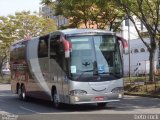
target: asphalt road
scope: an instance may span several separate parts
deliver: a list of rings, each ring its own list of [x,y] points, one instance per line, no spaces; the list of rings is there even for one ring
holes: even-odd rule
[[[54,108],[51,102],[37,99],[29,99],[29,101],[25,102],[18,99],[17,95],[11,93],[10,89],[10,85],[0,85],[0,120],[52,120],[75,120],[73,119],[80,120],[129,120],[140,119],[160,119],[160,99],[156,98],[139,97],[133,96],[125,96],[125,97],[122,101],[109,103],[106,108],[99,108],[95,105],[94,104],[82,105],[64,105],[63,109],[58,110]]]

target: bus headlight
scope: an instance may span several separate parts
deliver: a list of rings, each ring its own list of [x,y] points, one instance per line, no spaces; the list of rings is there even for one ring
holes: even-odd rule
[[[118,98],[122,99],[120,98],[123,98],[123,94],[119,94],[118,97]]]
[[[72,90],[68,93],[72,96],[77,95],[82,95],[87,94],[87,92],[83,90],[77,89],[76,90]]]
[[[80,101],[80,98],[76,96],[75,95],[74,99],[76,102]]]
[[[123,87],[117,87],[111,90],[113,91],[110,92],[115,93],[122,93],[123,91]]]

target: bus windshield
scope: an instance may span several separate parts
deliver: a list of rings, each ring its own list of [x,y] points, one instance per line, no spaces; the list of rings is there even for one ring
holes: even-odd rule
[[[114,35],[96,35],[88,36],[90,35],[86,36],[73,36],[68,38],[72,44],[71,58],[71,62],[70,71],[72,77],[90,76],[99,75],[108,75],[116,77],[122,77],[122,62],[119,47],[119,45]]]

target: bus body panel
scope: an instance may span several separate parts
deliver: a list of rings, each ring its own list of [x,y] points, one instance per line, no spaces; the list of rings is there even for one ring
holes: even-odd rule
[[[103,94],[104,93],[108,93],[112,91],[112,89],[113,89],[117,87],[123,87],[123,79],[118,79],[116,80],[107,81],[97,82],[87,82],[71,81],[69,83],[70,87],[70,91],[75,89],[79,89],[87,91],[87,94],[95,94],[99,92]]]
[[[30,92],[32,97],[33,96],[38,98],[44,96],[45,96],[47,95],[43,92],[47,92],[47,94],[49,94],[49,90],[50,91],[47,86],[45,81],[46,79],[45,77],[44,79],[43,72],[44,70],[43,65],[45,65],[41,63],[48,63],[48,59],[47,58],[39,59],[38,58],[37,49],[38,51],[38,41],[39,43],[38,39],[34,39],[30,41],[28,41],[27,48],[27,59],[28,63],[29,71],[31,74],[31,78],[29,83],[28,81],[29,87],[26,87],[26,90]],[[48,71],[46,67],[46,75]],[[45,91],[42,89],[46,89]],[[45,98],[47,97],[42,97]]]
[[[68,82],[66,78],[67,78],[65,73],[57,63],[54,59],[50,59],[50,73],[51,77],[50,80],[52,87],[53,85],[56,86],[58,94],[59,94],[60,101],[66,103],[67,103],[70,101],[64,96],[68,95],[68,89],[69,85],[68,87]]]
[[[82,82],[74,81],[70,81],[70,91],[75,90],[83,90],[87,92],[87,94],[81,95],[70,95],[70,103],[73,104],[90,103],[97,103],[96,98],[97,97],[102,97],[102,100],[98,101],[99,102],[105,102],[118,101],[123,97],[123,93],[122,91],[118,92],[119,91],[115,92],[112,91],[116,88],[123,88],[123,79],[119,79],[119,80],[106,81],[102,82]],[[77,102],[76,99],[79,98],[79,99]]]

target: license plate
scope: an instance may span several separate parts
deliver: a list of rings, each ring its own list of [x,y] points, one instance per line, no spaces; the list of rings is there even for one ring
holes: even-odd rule
[[[94,98],[96,99],[94,100],[99,101],[103,101],[104,100],[104,96],[98,96]]]

